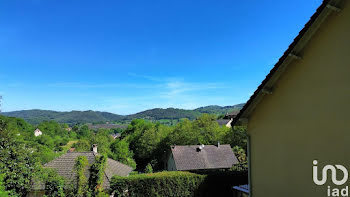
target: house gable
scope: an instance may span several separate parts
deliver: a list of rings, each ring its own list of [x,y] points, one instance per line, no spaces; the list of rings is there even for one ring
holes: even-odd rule
[[[300,30],[299,34],[290,45],[283,55],[275,65],[270,72],[262,82],[254,93],[233,120],[231,124],[233,125],[240,124],[246,124],[248,120],[250,115],[254,110],[261,100],[263,100],[265,96],[270,94],[274,92],[275,87],[274,87],[279,78],[290,65],[305,58],[303,52],[305,49],[305,47],[309,45],[309,42],[319,30],[319,28],[323,23],[330,15],[332,16],[340,14],[345,3],[344,0],[324,0],[324,1],[301,31]]]
[[[347,151],[350,147],[350,128],[349,124],[350,120],[349,112],[350,88],[350,2],[345,0],[343,1],[325,1],[320,8],[327,9],[327,4],[336,2],[340,12],[332,10],[319,26],[307,43],[298,54],[302,59],[295,59],[289,63],[279,75],[277,80],[273,84],[273,88],[264,90],[260,87],[257,94],[264,97],[257,102],[252,99],[240,114],[240,118],[248,118],[247,131],[250,137],[250,151],[251,189],[253,196],[326,196],[327,186],[318,186],[312,182],[312,172],[313,160],[317,159],[320,166],[331,164],[341,164],[350,167],[350,160],[347,155]],[[255,102],[254,106],[250,105]]]

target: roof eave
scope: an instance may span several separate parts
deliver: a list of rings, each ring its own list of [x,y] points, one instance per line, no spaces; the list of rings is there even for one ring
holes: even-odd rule
[[[302,60],[301,53],[304,48],[323,22],[331,12],[335,11],[337,12],[341,10],[337,7],[342,0],[324,0],[322,4],[319,7],[294,40],[289,46],[277,63],[273,67],[270,72],[262,82],[248,101],[233,120],[231,124],[232,126],[239,125],[245,125],[248,121],[250,115],[256,107],[266,94],[272,94],[274,85],[289,64],[293,61],[298,61]]]
[[[230,169],[232,166],[228,167],[218,167],[204,168],[198,168],[192,169],[188,168],[188,169],[186,168],[182,169],[178,169],[176,170],[183,171],[196,171],[203,170],[203,171],[207,170],[211,170],[224,169]]]

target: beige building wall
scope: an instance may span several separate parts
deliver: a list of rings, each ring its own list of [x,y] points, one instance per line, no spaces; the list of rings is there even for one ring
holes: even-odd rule
[[[173,154],[171,153],[168,160],[167,165],[168,172],[169,171],[176,171],[177,170],[176,167],[175,162],[173,156]]]
[[[251,160],[252,196],[257,197],[296,197],[327,196],[327,186],[335,187],[329,175],[327,183],[323,186],[318,186],[314,184],[312,177],[313,160],[317,158],[320,168],[328,164],[342,164],[350,171],[350,42],[350,1],[343,1],[347,4],[340,13],[332,12],[324,22],[301,54],[303,60],[296,60],[291,63],[274,87],[273,94],[265,96],[250,116],[248,124],[248,131],[251,141]],[[344,186],[350,186],[350,179]]]

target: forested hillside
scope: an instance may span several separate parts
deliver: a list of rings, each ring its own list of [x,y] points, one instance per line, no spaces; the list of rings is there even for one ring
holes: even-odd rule
[[[38,124],[43,121],[48,121],[53,120],[60,123],[66,123],[71,124],[82,123],[101,122],[112,121],[116,121],[120,120],[124,116],[113,114],[113,113],[94,111],[77,111],[65,112],[61,112],[46,110],[40,110],[36,109],[34,110],[23,110],[19,111],[7,112],[2,113],[2,115],[13,117],[21,118],[27,121],[32,124]]]
[[[238,111],[243,108],[243,107],[245,103],[241,103],[243,104],[239,104],[232,106],[224,106],[212,105],[204,107],[201,107],[194,110],[196,112],[212,114],[216,114],[219,115],[229,113],[233,111]]]
[[[201,113],[193,110],[188,110],[172,108],[163,109],[159,108],[155,108],[155,109],[148,110],[134,114],[125,116],[124,119],[127,120],[131,120],[136,118],[143,119],[159,120],[162,119],[176,119],[187,118],[192,120],[201,115]]]
[[[129,115],[119,115],[107,112],[91,111],[81,111],[61,112],[46,110],[23,110],[19,111],[7,112],[2,113],[2,115],[13,117],[21,118],[32,124],[38,124],[44,121],[48,121],[53,120],[60,123],[74,124],[81,123],[91,123],[114,122],[129,122],[135,119],[162,120],[178,120],[186,118],[193,120],[199,116],[204,113],[220,115],[228,113],[234,111],[240,110],[244,104],[239,104],[232,106],[225,106],[223,107],[215,105],[210,106],[202,107],[192,110],[188,110],[172,108],[163,109],[159,108],[152,109]]]

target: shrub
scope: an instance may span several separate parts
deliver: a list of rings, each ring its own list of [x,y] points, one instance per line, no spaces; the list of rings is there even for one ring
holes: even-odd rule
[[[187,172],[160,172],[158,173],[142,174],[136,175],[132,175],[128,177],[120,177],[116,176],[112,178],[111,188],[112,188],[117,196],[125,196],[123,195],[132,196],[194,196],[199,187],[200,183],[204,182],[205,176]]]
[[[153,171],[152,165],[150,163],[148,164],[147,165],[145,169],[145,173],[152,173]]]
[[[65,182],[64,178],[59,176],[54,170],[50,169],[45,169],[47,174],[46,175],[44,182],[45,180],[45,195],[52,197],[64,197],[65,195],[64,190]]]
[[[227,172],[216,172],[208,174],[198,174],[187,172],[168,172],[164,171],[164,172],[145,174],[132,175],[128,177],[123,177],[113,176],[111,183],[111,188],[115,193],[116,196],[179,196],[227,196],[232,195],[232,186],[247,183],[247,173]]]
[[[85,175],[85,171],[87,164],[88,166],[88,161],[86,156],[78,156],[75,161],[74,170],[76,173],[76,191],[75,189],[76,196],[81,197],[79,196],[84,196],[85,193],[88,188],[87,187],[87,179]]]
[[[103,193],[103,184],[105,173],[104,175],[107,159],[107,157],[103,155],[101,156],[99,156],[95,157],[95,161],[93,165],[90,168],[89,187],[89,188],[92,192],[93,196],[99,196],[100,193]]]

